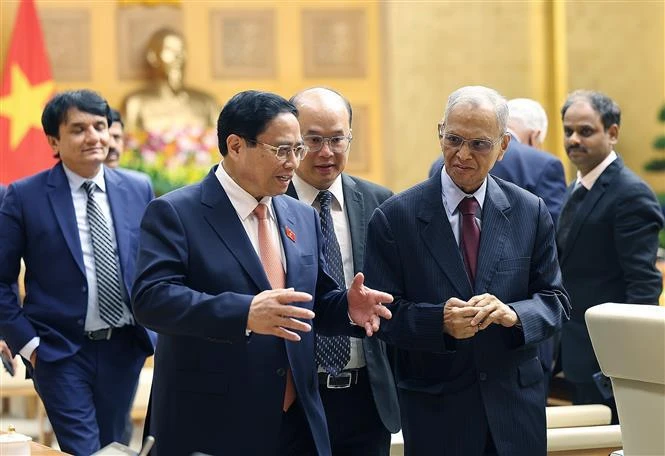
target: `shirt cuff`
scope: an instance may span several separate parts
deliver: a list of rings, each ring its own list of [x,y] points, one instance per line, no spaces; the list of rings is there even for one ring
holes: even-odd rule
[[[19,350],[19,354],[25,359],[29,362],[33,353],[40,344],[40,337],[33,337],[24,347]]]

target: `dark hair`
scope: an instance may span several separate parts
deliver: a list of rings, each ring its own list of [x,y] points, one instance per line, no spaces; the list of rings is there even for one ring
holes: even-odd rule
[[[269,122],[282,113],[290,113],[297,117],[298,111],[294,105],[280,96],[272,93],[249,90],[234,95],[222,109],[217,122],[217,132],[219,148],[223,157],[228,153],[226,140],[229,135],[235,134],[253,142],[266,129]]]
[[[113,123],[118,122],[120,123],[123,128],[124,128],[124,124],[120,112],[114,109],[111,109],[111,123],[110,121],[109,126]]]
[[[76,90],[63,92],[56,94],[46,105],[43,111],[41,119],[42,126],[45,134],[59,139],[59,126],[68,119],[65,118],[70,108],[76,108],[80,111],[92,114],[106,117],[108,124],[111,125],[111,110],[106,100],[95,92],[88,90]]]
[[[306,92],[313,89],[321,89],[326,90],[337,95],[343,102],[346,106],[347,110],[349,114],[349,127],[353,126],[352,125],[352,107],[348,99],[341,94],[337,91],[328,87],[321,86],[317,87],[311,87],[303,90],[297,93],[290,98],[289,101],[296,106],[299,104],[298,99]]]
[[[587,90],[576,90],[568,96],[561,110],[561,115],[562,119],[570,106],[580,98],[588,101],[592,108],[599,114],[605,130],[614,124],[620,127],[621,114],[620,107],[616,102],[606,95],[600,92]]]

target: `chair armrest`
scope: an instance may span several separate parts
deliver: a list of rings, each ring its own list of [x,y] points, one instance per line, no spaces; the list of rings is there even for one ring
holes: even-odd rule
[[[546,407],[547,429],[570,427],[586,426],[607,425],[611,423],[611,409],[605,405],[597,404],[591,405],[554,406]]]

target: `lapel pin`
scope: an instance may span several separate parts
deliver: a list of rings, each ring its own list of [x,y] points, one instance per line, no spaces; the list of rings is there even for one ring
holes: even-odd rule
[[[296,235],[295,232],[288,227],[285,227],[285,233],[288,238],[293,242],[295,243],[296,239]]]

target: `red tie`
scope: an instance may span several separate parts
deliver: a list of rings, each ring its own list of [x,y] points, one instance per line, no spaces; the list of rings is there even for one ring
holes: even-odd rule
[[[259,203],[253,212],[258,220],[258,232],[260,259],[272,288],[284,288],[285,284],[285,275],[281,260],[281,253],[278,245],[273,240],[271,234],[271,229],[267,213],[268,209],[265,204]],[[283,410],[286,411],[292,405],[295,400],[296,393],[290,368],[287,368],[286,387],[284,395]]]
[[[465,198],[459,204],[458,208],[461,215],[461,219],[462,227],[460,241],[460,246],[462,250],[465,264],[470,281],[472,285],[475,283],[475,278],[477,266],[478,253],[480,240],[480,230],[475,218],[479,205],[475,197]]]

